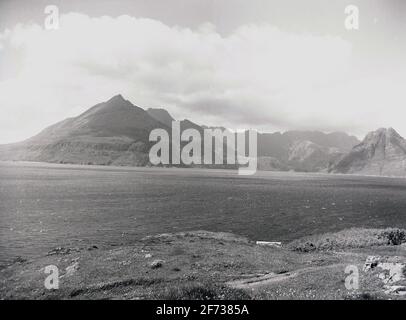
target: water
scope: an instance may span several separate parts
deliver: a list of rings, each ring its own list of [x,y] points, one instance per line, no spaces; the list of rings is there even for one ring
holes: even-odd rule
[[[51,249],[60,246],[75,246],[84,247],[89,245],[106,246],[128,244],[147,235],[190,230],[225,231],[247,236],[254,240],[287,241],[307,235],[339,230],[351,227],[406,227],[406,178],[393,178],[262,172],[252,177],[242,177],[231,171],[187,169],[125,168],[24,163],[0,163],[0,264],[20,256],[26,258],[43,255]]]

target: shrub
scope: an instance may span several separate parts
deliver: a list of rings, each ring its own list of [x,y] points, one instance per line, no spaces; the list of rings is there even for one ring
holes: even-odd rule
[[[406,242],[406,234],[405,230],[397,229],[389,229],[382,232],[381,236],[383,239],[387,239],[388,245],[400,245],[405,242]]]

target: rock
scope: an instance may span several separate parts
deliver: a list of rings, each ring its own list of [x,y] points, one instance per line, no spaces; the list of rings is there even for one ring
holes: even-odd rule
[[[384,291],[386,294],[393,295],[405,296],[406,294],[406,286],[385,286],[385,289],[387,290]]]
[[[74,262],[73,264],[69,266],[65,269],[66,271],[65,277],[66,276],[72,276],[79,268],[79,262]]]
[[[145,258],[147,259],[152,257],[152,254],[148,253],[149,254],[145,254]]]
[[[377,267],[380,268],[385,271],[390,271],[388,272],[383,272],[379,274],[379,278],[382,279],[385,284],[391,283],[395,283],[404,279],[403,271],[405,267],[405,265],[401,263],[394,263],[387,262],[383,263],[378,263]]]
[[[153,269],[161,268],[163,265],[165,261],[163,260],[157,259],[150,263],[150,267]]]
[[[365,272],[369,271],[369,270],[373,269],[378,266],[378,264],[381,259],[381,257],[379,256],[368,256],[364,265],[363,270]]]

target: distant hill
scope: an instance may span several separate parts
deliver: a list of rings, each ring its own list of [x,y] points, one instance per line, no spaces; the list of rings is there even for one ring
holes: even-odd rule
[[[349,151],[360,142],[355,136],[351,136],[342,132],[325,133],[318,131],[289,131],[282,133],[278,132],[274,133],[261,133],[258,137],[258,141],[260,152],[260,156],[272,156],[281,159],[287,159],[289,156],[289,151],[292,145],[299,141],[309,141],[320,146],[320,147],[335,148],[339,152],[345,153]]]
[[[349,153],[344,156],[335,164],[330,167],[329,171],[335,173],[351,173],[371,175],[400,176],[406,176],[406,140],[402,137],[392,128],[382,128],[368,134],[363,141],[352,149]]]
[[[331,161],[341,154],[338,148],[322,146],[313,142],[306,140],[300,140],[293,143],[289,151],[288,163],[297,171],[321,171],[328,167]]]
[[[108,100],[92,107],[77,117],[69,118],[47,128],[34,137],[19,143],[0,146],[0,160],[16,160],[87,164],[142,166],[150,165],[148,155],[150,147],[155,143],[149,142],[149,133],[156,128],[162,128],[171,133],[171,124],[174,119],[167,110],[160,108],[150,108],[145,110],[124,99],[120,94]],[[283,133],[258,133],[258,163],[260,169],[265,170],[326,171],[330,165],[360,142],[355,137],[339,132],[328,134],[316,131],[290,131]],[[192,128],[196,129],[202,134],[203,130],[211,127],[197,124],[186,119],[181,121],[181,131]],[[222,126],[215,128],[225,130]]]

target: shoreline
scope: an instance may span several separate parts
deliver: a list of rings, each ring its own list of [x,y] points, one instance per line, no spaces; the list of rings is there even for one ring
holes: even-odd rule
[[[168,170],[173,170],[173,172],[179,172],[191,170],[195,171],[197,173],[213,172],[214,173],[225,173],[243,178],[255,177],[260,178],[256,173],[275,175],[285,175],[290,174],[299,176],[301,175],[306,176],[335,177],[348,177],[371,178],[377,178],[406,179],[406,176],[369,175],[365,174],[343,173],[330,173],[322,171],[309,172],[303,171],[298,171],[258,170],[253,176],[246,176],[238,175],[238,169],[216,168],[192,167],[183,167],[169,166],[165,167],[155,166],[132,166],[102,165],[92,164],[70,163],[45,162],[21,160],[0,160],[0,164],[13,165],[17,166],[20,164],[35,167],[44,167],[49,166],[55,168],[63,168],[63,167],[81,170],[82,169],[119,170],[117,171],[136,171],[143,172],[141,171],[156,172]]]

